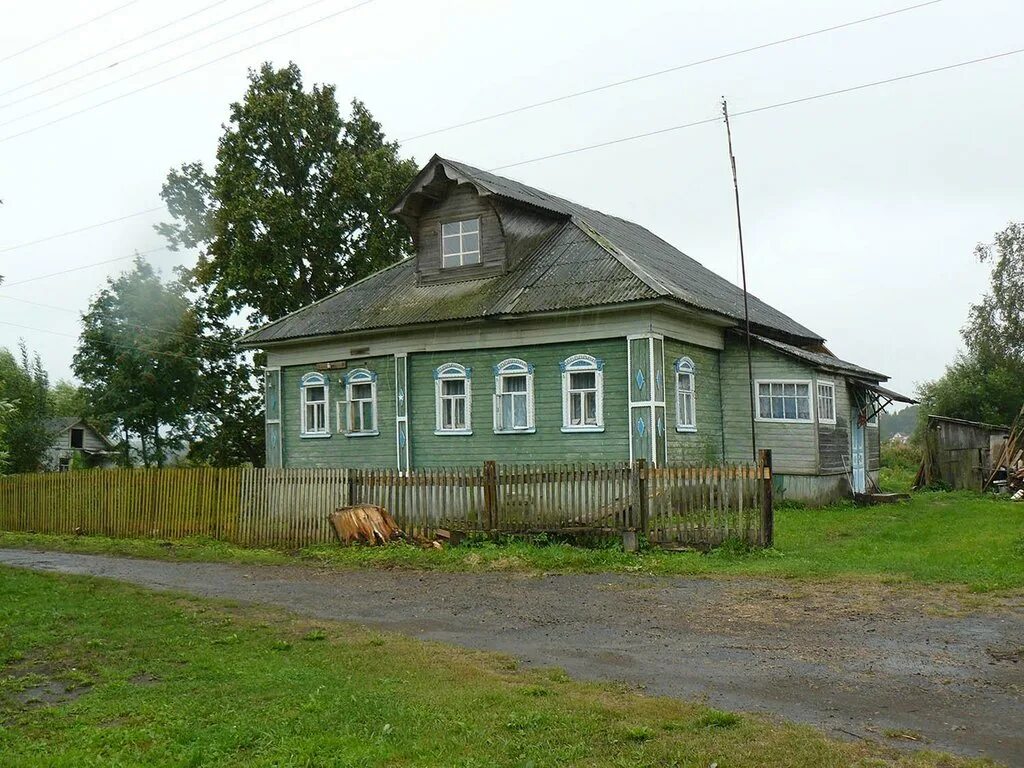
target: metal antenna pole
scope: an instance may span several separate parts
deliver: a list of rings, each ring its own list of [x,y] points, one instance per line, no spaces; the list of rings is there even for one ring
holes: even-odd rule
[[[733,151],[728,109],[726,100],[723,96],[722,103],[722,111],[727,132],[728,148],[734,187],[736,215],[739,243],[741,266],[747,363],[750,400],[750,427],[753,462],[758,462],[758,453],[756,441],[754,380],[752,366],[752,347],[744,247],[743,240],[736,161]]]

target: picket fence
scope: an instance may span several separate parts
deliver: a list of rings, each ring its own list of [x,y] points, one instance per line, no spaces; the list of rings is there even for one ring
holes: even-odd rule
[[[733,537],[756,545],[771,545],[773,525],[770,452],[764,451],[758,464],[740,465],[657,467],[624,463],[545,465],[508,465],[489,461],[477,466],[414,470],[334,468],[326,469],[180,468],[156,470],[109,470],[0,477],[0,530],[170,539],[203,536],[247,546],[295,548],[335,541],[328,514],[341,507],[362,502],[384,506],[409,535],[431,537],[440,529],[487,533],[568,533],[616,536],[627,530],[637,531],[658,545],[709,547]]]

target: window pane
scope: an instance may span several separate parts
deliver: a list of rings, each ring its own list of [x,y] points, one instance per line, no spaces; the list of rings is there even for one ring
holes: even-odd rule
[[[452,235],[458,236],[460,229],[460,222],[450,222],[442,225],[442,237],[446,238]]]
[[[478,250],[476,252],[464,254],[462,258],[462,263],[465,265],[472,264],[476,264],[480,263],[480,254]]]
[[[576,392],[570,393],[570,425],[578,425],[582,424],[582,395]]]
[[[453,425],[453,400],[449,399],[444,399],[442,402],[442,429],[450,429]]]
[[[503,392],[527,392],[527,376],[506,376],[502,378],[503,388]]]
[[[462,228],[462,233],[475,233],[479,231],[479,219],[472,219],[461,222]]]
[[[759,416],[762,418],[771,418],[771,401],[769,397],[761,396],[759,399]],[[764,389],[764,384],[760,386]]]
[[[455,420],[453,426],[454,428],[461,429],[466,428],[466,400],[461,398],[453,401],[454,406]]]
[[[796,418],[801,419],[810,419],[809,399],[805,398],[798,398],[796,401],[797,411]]]
[[[593,372],[579,372],[577,373],[570,373],[570,388],[575,390],[588,389],[592,389],[596,388],[596,374]]]
[[[462,252],[468,252],[479,251],[479,236],[476,232],[463,236],[462,241]]]
[[[772,407],[772,412],[771,417],[778,419],[784,418],[784,407],[783,405],[784,401],[782,397],[777,397],[771,399]]]
[[[586,411],[585,414],[586,417],[585,422],[589,425],[597,425],[596,402],[596,392],[587,392],[584,394]]]
[[[527,399],[525,394],[511,395],[512,407],[513,426],[517,428],[526,428],[528,425],[527,412]]]
[[[368,383],[356,384],[352,385],[352,399],[359,400],[369,400],[372,396],[372,384]]]
[[[796,392],[799,397],[809,398],[809,384],[798,384],[794,385]]]
[[[323,386],[306,387],[306,398],[307,402],[314,402],[323,401],[325,396]]]
[[[758,393],[761,398],[767,398],[770,394],[770,384],[760,383],[758,386]]]
[[[500,423],[499,428],[504,429],[510,429],[514,425],[513,420],[513,404],[511,395],[502,395],[500,399]]]
[[[454,395],[464,395],[465,391],[466,383],[464,379],[454,379],[450,380],[442,380],[442,394],[451,396]]]
[[[793,419],[797,418],[797,403],[796,398],[791,397],[787,397],[782,400],[784,404],[784,417],[788,419]]]
[[[457,235],[453,237],[444,237],[442,240],[443,249],[442,250],[443,255],[457,254],[460,250],[460,239]]]

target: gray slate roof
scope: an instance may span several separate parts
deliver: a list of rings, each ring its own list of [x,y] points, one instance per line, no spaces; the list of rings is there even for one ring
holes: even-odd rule
[[[888,380],[886,375],[840,359],[830,354],[812,351],[762,336],[752,335],[756,340],[785,354],[809,363],[816,367],[826,369],[857,378],[869,380],[875,382]],[[893,392],[901,398],[906,397]]]
[[[251,332],[243,340],[247,345],[424,323],[591,307],[650,299],[668,299],[738,321],[743,319],[743,293],[737,286],[711,271],[638,224],[596,211],[512,180],[461,163],[435,156],[417,178],[441,163],[448,175],[474,185],[481,194],[493,195],[565,216],[565,222],[539,243],[537,249],[504,275],[454,283],[416,285],[415,258],[406,259],[303,309]],[[821,342],[823,337],[751,295],[749,316],[756,331],[802,342]]]

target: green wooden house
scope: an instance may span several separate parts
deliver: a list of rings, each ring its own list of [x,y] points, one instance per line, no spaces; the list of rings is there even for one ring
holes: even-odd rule
[[[659,464],[751,461],[751,381],[748,375],[742,290],[640,226],[464,164],[434,156],[391,210],[411,231],[416,254],[301,310],[248,333],[243,343],[266,351],[267,466],[302,467],[357,466],[411,468],[476,464],[486,459],[522,463],[647,460]],[[886,376],[833,356],[820,335],[750,295],[756,447],[773,449],[777,491],[791,498],[822,500],[870,488],[879,463],[878,411],[888,400],[905,398],[880,386]]]

